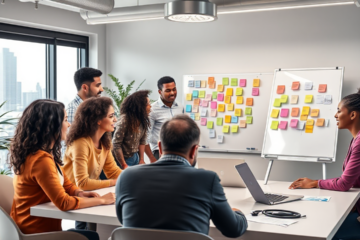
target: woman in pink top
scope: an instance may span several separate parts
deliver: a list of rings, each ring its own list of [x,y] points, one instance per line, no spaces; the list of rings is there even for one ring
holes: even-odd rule
[[[348,129],[353,137],[350,144],[347,155],[343,164],[343,172],[340,177],[326,180],[313,180],[306,178],[301,178],[295,181],[290,185],[289,189],[308,188],[318,188],[339,191],[348,191],[351,187],[360,188],[360,119],[360,88],[357,93],[349,95],[343,98],[341,102],[339,103],[337,112],[335,116],[337,123],[339,129]],[[357,218],[359,217],[360,211],[360,199],[358,201],[352,212],[348,216],[338,231],[335,235],[334,239],[360,239],[360,223]]]

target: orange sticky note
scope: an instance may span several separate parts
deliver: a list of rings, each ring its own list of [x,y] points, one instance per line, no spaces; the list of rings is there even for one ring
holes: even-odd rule
[[[225,123],[231,123],[231,116],[227,115],[225,115]]]
[[[318,120],[317,118],[316,125],[316,126],[321,127],[323,127],[325,122],[325,119],[321,118],[319,118]]]
[[[218,104],[218,112],[224,112],[225,110],[225,104]]]
[[[236,104],[243,104],[243,97],[242,96],[238,96],[236,100]]]
[[[278,85],[277,90],[277,94],[283,94],[285,91],[285,85]]]
[[[198,98],[196,99],[194,99],[194,105],[200,105],[200,99]]]
[[[260,87],[260,79],[253,79],[253,87]]]
[[[240,128],[246,128],[247,125],[246,120],[240,120]]]
[[[301,121],[307,121],[308,117],[308,115],[301,115],[300,118]]]
[[[209,85],[214,83],[215,80],[214,77],[209,77],[208,79],[208,83]]]
[[[319,87],[318,92],[321,93],[325,93],[327,89],[327,84],[320,84]]]
[[[306,125],[305,128],[305,133],[313,133],[313,130],[314,126],[310,125]]]
[[[215,87],[216,83],[214,81],[213,83],[209,83],[208,85],[210,89],[215,89]]]
[[[318,117],[319,115],[319,109],[311,109],[311,117]]]
[[[292,90],[299,90],[300,86],[300,82],[293,82],[292,85]]]
[[[227,104],[230,104],[231,102],[231,96],[225,96],[225,101],[223,101]]]
[[[226,92],[226,96],[233,96],[233,88],[227,88]]]
[[[246,101],[246,106],[253,106],[253,98],[247,98]]]
[[[291,112],[291,116],[294,117],[298,117],[300,110],[299,108],[292,108]]]
[[[221,85],[221,84],[217,86],[217,91],[220,92],[224,92],[224,85]]]

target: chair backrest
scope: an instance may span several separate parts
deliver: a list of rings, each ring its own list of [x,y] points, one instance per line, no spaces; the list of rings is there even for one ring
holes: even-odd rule
[[[3,208],[0,207],[0,239],[3,240],[20,240],[20,236],[21,234],[19,229],[15,223]]]
[[[9,215],[11,210],[14,195],[13,178],[5,175],[0,175],[0,199],[0,207],[2,207]]]
[[[162,230],[156,229],[131,228],[126,228],[120,227],[113,231],[111,236],[111,240],[214,240],[208,236],[201,233],[192,232],[184,231]]]

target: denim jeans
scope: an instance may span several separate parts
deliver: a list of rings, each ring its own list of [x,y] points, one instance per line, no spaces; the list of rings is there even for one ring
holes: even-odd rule
[[[133,156],[126,159],[125,160],[126,164],[129,166],[134,166],[139,164],[140,158],[139,160],[139,155],[138,153],[134,153],[134,155]]]
[[[358,212],[351,212],[344,221],[335,235],[333,239],[334,240],[347,240],[360,239],[360,223],[357,219],[359,216]]]

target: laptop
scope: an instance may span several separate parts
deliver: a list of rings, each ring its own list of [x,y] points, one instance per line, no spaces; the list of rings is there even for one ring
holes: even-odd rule
[[[198,168],[203,168],[203,169],[212,171],[217,173],[221,181],[222,182],[220,182],[223,187],[234,187],[245,188],[246,186],[244,182],[237,172],[235,168],[233,168],[237,165],[244,163],[245,161],[241,159],[233,159],[213,158],[198,158],[197,160],[197,164]]]
[[[244,164],[236,165],[235,167],[245,183],[255,201],[261,203],[269,205],[273,205],[283,203],[299,200],[303,198],[305,196],[299,195],[286,195],[282,194],[264,193],[254,176],[247,164],[248,163],[242,163]]]

